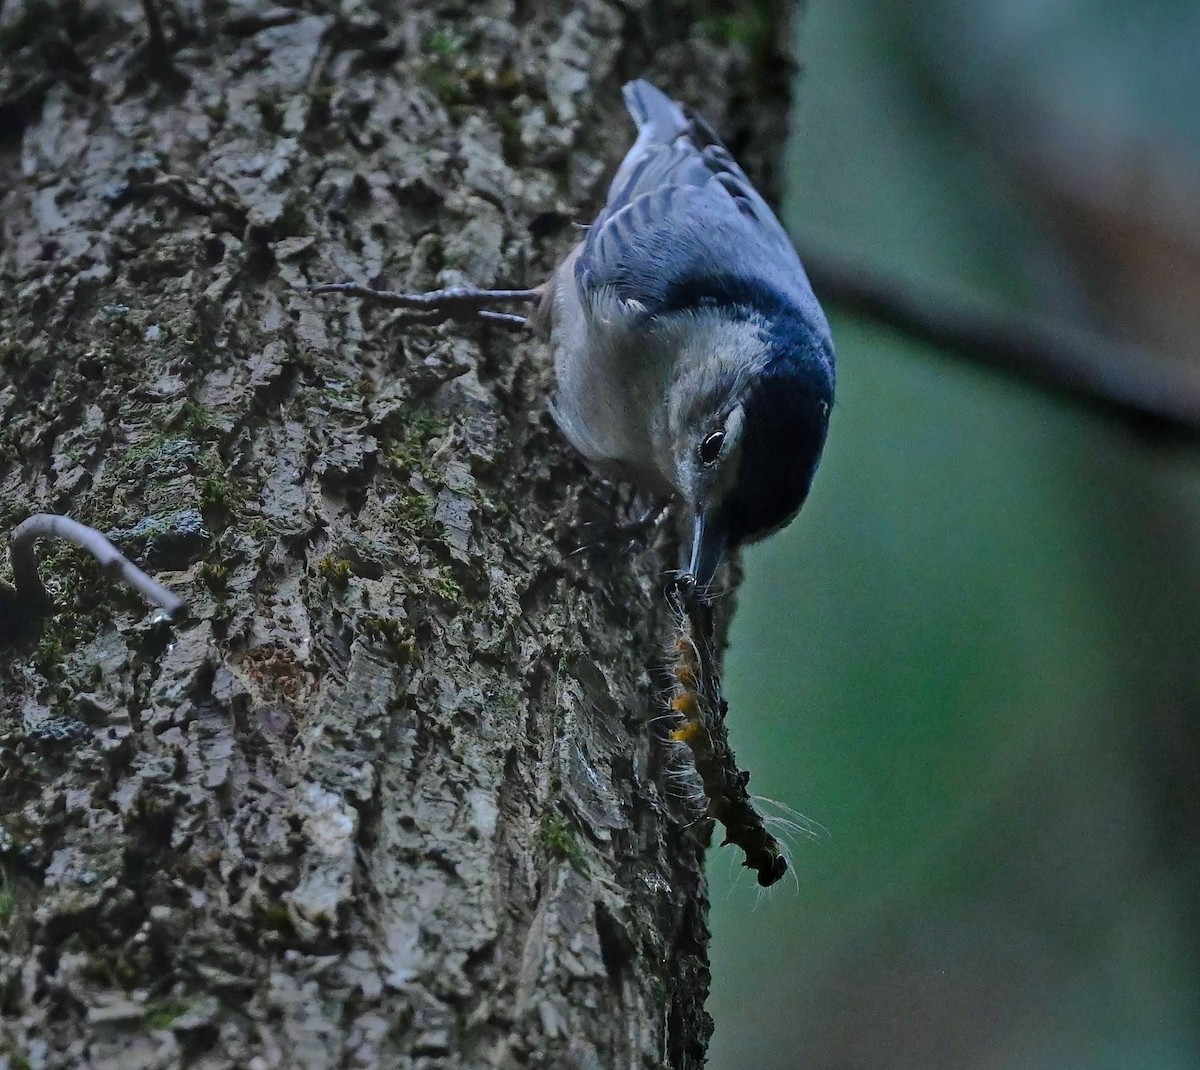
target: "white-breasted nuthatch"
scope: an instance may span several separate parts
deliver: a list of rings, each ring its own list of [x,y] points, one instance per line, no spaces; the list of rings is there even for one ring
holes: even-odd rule
[[[619,168],[600,216],[543,288],[487,291],[464,286],[414,295],[375,290],[353,283],[316,285],[313,292],[347,294],[403,307],[426,321],[462,315],[521,327],[528,321],[520,315],[486,310],[487,304],[541,301],[540,324],[549,327],[557,384],[551,413],[567,438],[599,472],[682,500],[693,516],[692,546],[687,575],[702,595],[730,550],[779,530],[798,512],[808,493],[825,441],[834,389],[834,354],[829,328],[798,257],[779,221],[707,123],[642,79],[624,86],[625,102],[638,127],[638,137]]]
[[[543,297],[542,316],[549,324],[557,384],[551,412],[566,437],[597,471],[682,500],[692,513],[692,544],[688,573],[702,594],[731,549],[774,532],[794,518],[805,500],[825,442],[834,389],[834,353],[828,325],[796,252],[779,221],[707,123],[643,79],[624,86],[625,103],[639,131],[611,185],[606,205],[582,241],[555,272]]]

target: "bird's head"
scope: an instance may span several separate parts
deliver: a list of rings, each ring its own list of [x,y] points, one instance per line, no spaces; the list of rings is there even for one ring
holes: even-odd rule
[[[685,364],[671,397],[669,417],[676,487],[693,514],[692,546],[688,574],[701,595],[709,589],[718,568],[734,548],[769,535],[793,519],[806,499],[825,441],[834,389],[833,357],[827,326],[783,300],[766,307],[744,307],[734,316],[728,307],[696,312],[697,322],[709,321],[695,332],[695,344],[706,350]]]

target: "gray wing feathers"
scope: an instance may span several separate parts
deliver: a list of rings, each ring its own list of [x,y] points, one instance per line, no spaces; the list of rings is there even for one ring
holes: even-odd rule
[[[620,297],[652,306],[678,282],[705,272],[732,271],[754,275],[807,303],[812,294],[790,241],[771,210],[706,122],[642,79],[624,86],[625,102],[640,131],[611,185],[607,205],[590,229],[576,267],[576,281],[584,298],[593,287],[612,286]]]
[[[625,84],[623,92],[626,105],[638,128],[638,138],[627,153],[610,187],[606,214],[621,206],[646,187],[645,174],[647,166],[657,162],[663,150],[688,131],[690,124],[681,107],[644,79]],[[655,165],[654,172],[662,169]]]

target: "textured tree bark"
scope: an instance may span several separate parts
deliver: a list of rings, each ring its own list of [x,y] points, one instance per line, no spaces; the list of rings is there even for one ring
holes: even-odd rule
[[[346,279],[411,290],[462,283],[535,286],[576,238],[632,132],[618,105],[621,81],[644,72],[710,112],[768,186],[785,110],[786,2],[705,9],[677,0],[659,2],[322,4],[310,12],[263,3],[155,8],[166,41],[149,43],[143,5],[96,0],[50,5],[0,4],[0,523],[4,532],[33,511],[63,512],[98,528],[192,605],[177,628],[154,618],[132,593],[108,586],[79,551],[43,543],[41,573],[60,610],[0,656],[0,1066],[19,1067],[699,1067],[708,1037],[704,823],[669,794],[655,675],[672,624],[660,592],[676,551],[670,531],[642,550],[573,557],[581,523],[629,512],[628,493],[597,482],[562,444],[544,409],[552,381],[544,346],[499,332],[397,323],[389,312],[307,292],[309,284]]]

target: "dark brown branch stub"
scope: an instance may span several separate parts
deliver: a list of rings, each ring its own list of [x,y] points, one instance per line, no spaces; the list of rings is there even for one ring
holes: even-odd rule
[[[105,575],[122,581],[137,590],[148,602],[161,608],[172,622],[181,619],[187,611],[187,603],[157,582],[136,566],[97,530],[64,516],[53,514],[35,514],[19,524],[10,535],[9,546],[15,586],[14,610],[24,616],[39,616],[53,604],[39,576],[35,547],[37,541],[44,538],[59,538],[88,552],[96,559]]]

